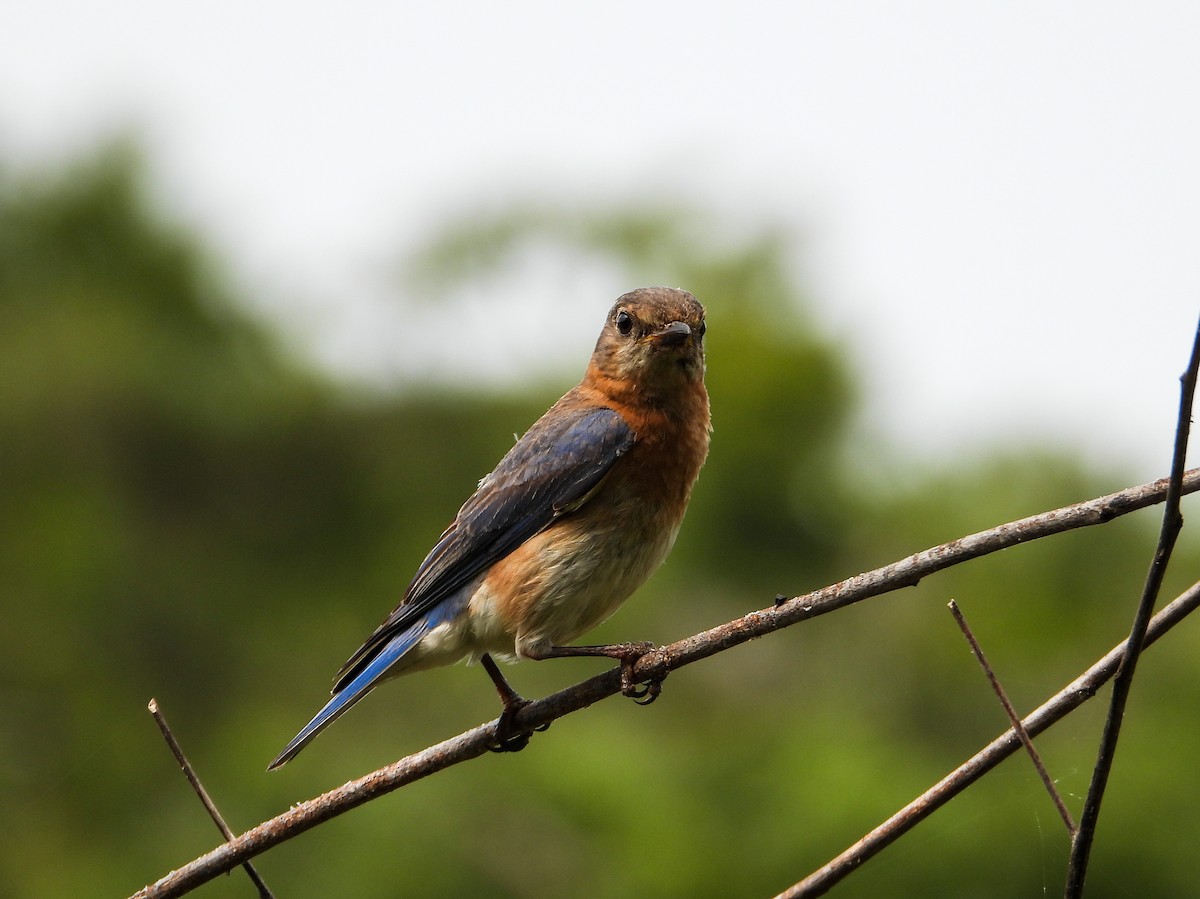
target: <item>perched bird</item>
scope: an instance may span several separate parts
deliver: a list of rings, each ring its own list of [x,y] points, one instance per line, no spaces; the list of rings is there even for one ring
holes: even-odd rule
[[[503,731],[523,701],[505,681],[491,655],[508,660],[603,655],[622,661],[622,692],[648,701],[658,694],[658,684],[632,684],[632,666],[652,644],[565,646],[609,617],[663,561],[672,546],[709,445],[710,417],[704,378],[705,309],[689,292],[666,288],[643,288],[623,295],[610,310],[583,379],[542,416],[479,484],[419,567],[399,604],[336,675],[332,698],[268,767],[273,770],[287,762],[323,729],[386,678],[478,657],[492,678],[504,704],[497,749],[520,749],[530,735]]]

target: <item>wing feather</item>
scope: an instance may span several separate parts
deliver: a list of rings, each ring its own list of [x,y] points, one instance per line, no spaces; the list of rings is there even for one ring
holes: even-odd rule
[[[484,478],[419,567],[400,604],[341,668],[334,683],[335,694],[358,675],[394,636],[407,629],[490,567],[558,518],[582,506],[615,463],[634,444],[634,432],[616,410],[603,407],[572,409],[561,404],[541,418],[510,450],[491,474]]]

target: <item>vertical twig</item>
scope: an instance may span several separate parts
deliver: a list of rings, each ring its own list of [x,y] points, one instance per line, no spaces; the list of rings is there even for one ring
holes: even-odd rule
[[[148,708],[168,745],[196,794],[227,841],[233,839],[234,835],[228,826],[203,786],[168,725],[159,707],[156,699],[152,698],[148,704]],[[274,896],[251,863],[247,861],[242,865],[258,890],[261,899],[274,899]]]
[[[951,599],[948,604],[950,610],[1001,703],[1013,729],[1023,745],[1066,826],[1072,840],[1078,831],[1071,815],[1042,762],[1026,729],[989,663],[955,600]]]
[[[1159,539],[1126,645],[1126,651],[1114,679],[1109,708],[1078,830],[1072,842],[1064,894],[1067,899],[1078,899],[1082,893],[1101,804],[1113,763],[1123,717],[1138,659],[1169,560],[1183,521],[1180,509],[1181,486],[1191,422],[1191,413],[1200,362],[1200,323],[1198,325],[1188,366],[1181,378],[1181,391],[1172,464]]]

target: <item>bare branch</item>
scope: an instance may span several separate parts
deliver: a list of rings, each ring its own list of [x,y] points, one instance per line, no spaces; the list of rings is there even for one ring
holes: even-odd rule
[[[776,899],[795,899],[822,895],[855,870],[983,776],[1020,748],[1021,744],[1014,730],[1010,728],[975,755],[824,866],[779,895]],[[1022,721],[1026,730],[1032,736],[1038,735],[1088,700],[1113,676],[1125,655],[1126,647],[1122,642]],[[1200,605],[1200,581],[1154,616],[1147,631],[1145,646],[1152,644]]]
[[[661,678],[668,672],[769,633],[874,596],[917,584],[922,578],[947,567],[1015,545],[1081,527],[1103,524],[1117,517],[1163,501],[1168,491],[1167,479],[1161,480],[1009,523],[932,548],[889,565],[763,609],[650,652],[639,660],[632,673],[637,680]],[[297,806],[227,842],[134,894],[138,898],[179,896],[273,846],[368,801],[449,766],[484,754],[495,737],[496,720],[412,755]],[[523,707],[512,724],[529,731],[620,691],[620,669],[613,669]],[[1200,490],[1199,468],[1188,473],[1181,488],[1185,494]]]
[[[1077,828],[1062,798],[1045,768],[1040,757],[1013,706],[955,600],[951,599],[948,604],[951,612],[968,642],[1006,713],[1013,729],[1028,753],[1037,772],[1065,824],[1069,835],[1074,838]]]
[[[224,837],[228,840],[233,839],[234,834],[225,821],[187,758],[169,726],[155,698],[151,698],[148,707],[168,746],[181,768],[187,780]],[[263,899],[274,899],[274,896],[250,861],[245,861],[243,867]]]
[[[1082,894],[1091,849],[1103,797],[1114,760],[1125,709],[1131,689],[1137,662],[1148,626],[1175,543],[1183,523],[1180,507],[1180,485],[1183,479],[1193,403],[1200,363],[1200,325],[1198,325],[1189,364],[1181,379],[1180,399],[1171,472],[1159,540],[1133,621],[1123,662],[1115,678],[1108,712],[1091,781],[1081,815],[1080,827],[1072,843],[1064,895],[1069,899],[1078,899]]]

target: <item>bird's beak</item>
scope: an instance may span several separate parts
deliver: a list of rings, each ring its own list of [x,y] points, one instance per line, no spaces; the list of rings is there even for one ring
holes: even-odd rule
[[[650,339],[656,344],[666,346],[677,346],[688,340],[693,333],[690,327],[686,322],[676,321],[668,324],[664,327],[650,335]]]

